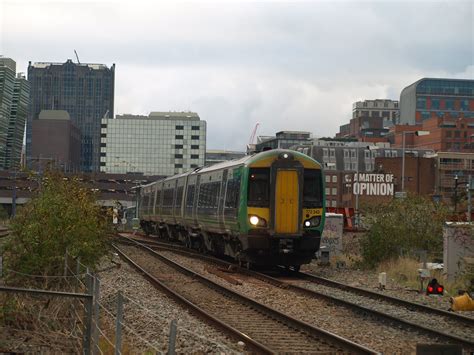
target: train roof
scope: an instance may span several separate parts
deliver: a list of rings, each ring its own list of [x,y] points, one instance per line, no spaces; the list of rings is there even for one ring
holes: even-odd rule
[[[163,182],[199,173],[204,173],[229,168],[234,166],[247,165],[251,164],[261,159],[280,154],[284,152],[288,152],[299,157],[303,157],[307,159],[314,160],[314,159],[302,153],[296,151],[284,149],[273,149],[266,151],[257,153],[243,157],[238,159],[226,161],[209,166],[196,168],[192,170],[168,177],[164,179],[156,181],[146,185],[141,186],[144,187],[149,186],[159,182]]]

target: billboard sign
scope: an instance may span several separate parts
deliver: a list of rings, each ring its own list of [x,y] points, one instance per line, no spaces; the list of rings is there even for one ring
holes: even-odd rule
[[[352,190],[354,195],[379,196],[394,196],[394,178],[393,174],[386,174],[364,173],[358,173],[354,174]]]

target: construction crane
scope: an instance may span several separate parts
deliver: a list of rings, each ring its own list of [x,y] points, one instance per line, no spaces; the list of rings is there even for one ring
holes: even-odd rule
[[[248,143],[249,145],[254,144],[253,142],[255,138],[257,130],[260,124],[261,123],[257,122],[253,130]]]
[[[78,64],[81,64],[77,53],[75,49],[74,48],[74,52],[77,59]]]

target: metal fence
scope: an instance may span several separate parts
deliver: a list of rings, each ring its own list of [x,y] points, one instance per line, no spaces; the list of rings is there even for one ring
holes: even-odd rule
[[[87,354],[122,353],[122,345],[124,337],[128,337],[128,343],[139,344],[148,352],[174,354],[176,338],[178,331],[176,319],[168,319],[157,312],[146,308],[140,301],[118,290],[113,300],[101,300],[100,294],[101,284],[99,277],[91,273],[87,267],[78,260],[74,261],[76,270],[72,270],[66,254],[63,276],[30,275],[4,269],[0,276],[0,335],[0,340],[11,347],[7,351],[32,352],[46,352],[51,351],[70,352]],[[143,329],[136,324],[126,321],[124,315],[128,311],[138,314],[144,322],[151,319],[158,320],[163,332],[168,332],[168,344],[159,344],[153,343],[140,333]],[[68,290],[47,290],[17,287],[5,284],[4,276],[10,274],[20,274],[25,279],[41,280]],[[182,324],[178,330],[184,337],[197,339],[202,343],[212,343],[225,354],[234,352],[226,346],[206,338]]]

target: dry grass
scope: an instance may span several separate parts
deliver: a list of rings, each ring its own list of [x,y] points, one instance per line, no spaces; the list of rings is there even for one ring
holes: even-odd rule
[[[387,261],[380,264],[377,269],[378,273],[383,272],[387,272],[387,278],[400,285],[417,290],[420,288],[420,281],[418,271],[422,266],[420,262],[414,259],[405,257],[400,257],[400,258]],[[456,295],[459,290],[467,288],[468,279],[460,279],[450,283],[447,282],[443,274],[443,270],[430,270],[431,278],[437,278],[444,286],[446,295]],[[426,280],[424,284],[426,288]]]

